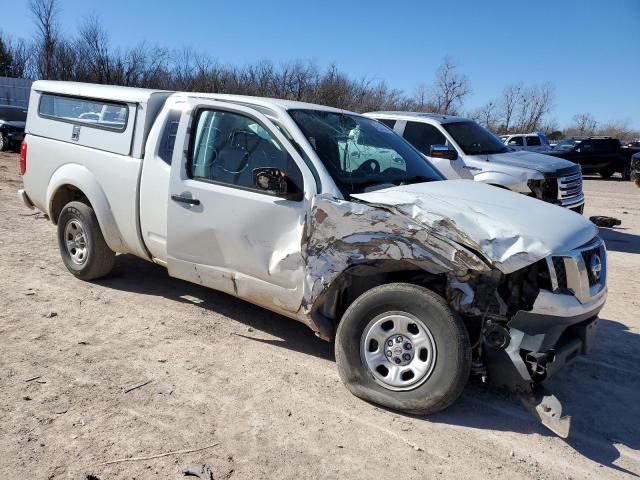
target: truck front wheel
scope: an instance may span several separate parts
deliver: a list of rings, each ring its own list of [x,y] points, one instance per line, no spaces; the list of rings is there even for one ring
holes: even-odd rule
[[[97,219],[92,208],[81,202],[74,201],[67,204],[62,210],[59,217],[57,226],[59,247],[64,264],[73,275],[82,280],[93,280],[107,275],[112,269],[115,261],[115,254],[106,244]]]
[[[411,284],[395,283],[376,287],[368,291],[355,300],[346,311],[337,329],[335,348],[337,366],[342,381],[353,394],[367,401],[412,414],[431,414],[446,408],[456,400],[462,392],[469,377],[471,358],[471,351],[465,326],[442,297],[425,288]]]

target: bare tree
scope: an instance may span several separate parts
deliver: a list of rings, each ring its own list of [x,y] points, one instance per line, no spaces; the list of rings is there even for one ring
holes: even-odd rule
[[[54,77],[54,70],[55,66],[54,59],[58,36],[58,28],[57,19],[59,11],[57,0],[29,0],[29,8],[34,18],[37,30],[36,39],[36,46],[38,59],[37,63],[41,79],[47,79]]]
[[[579,136],[592,135],[596,132],[597,123],[594,117],[589,113],[581,113],[573,116],[572,123],[565,133],[569,135],[577,135]]]
[[[423,83],[416,88],[413,96],[411,100],[411,104],[410,109],[415,111],[424,112],[435,112],[438,108],[433,102],[431,96],[430,87]]]
[[[521,89],[520,92],[517,111],[518,117],[516,123],[516,128],[521,132],[529,132],[540,129],[543,117],[550,111],[553,102],[554,88],[549,84],[543,85],[536,85]]]
[[[115,67],[118,62],[117,55],[110,51],[108,35],[104,30],[97,18],[92,16],[87,18],[80,28],[78,37],[76,41],[76,50],[78,53],[78,58],[80,74],[86,81],[97,83],[114,83],[116,74]]]
[[[9,76],[13,66],[13,57],[11,49],[7,41],[4,40],[0,31],[0,75],[5,76]]]
[[[484,105],[473,111],[468,115],[473,119],[490,130],[496,132],[500,129],[500,115],[499,106],[496,101],[489,101]]]
[[[498,100],[488,103],[478,111],[474,112],[475,116],[480,118],[485,125],[492,124],[491,129],[501,134],[517,132],[529,132],[541,129],[544,124],[546,117],[553,107],[554,89],[551,84],[536,85],[528,86],[520,82],[506,86]]]
[[[471,92],[469,82],[466,76],[457,72],[457,66],[452,59],[446,58],[436,72],[436,76],[433,88],[431,101],[435,108],[435,113],[448,114],[456,114],[459,108],[461,108],[465,99]]]
[[[629,120],[619,120],[603,123],[597,130],[598,135],[604,135],[619,139],[623,141],[631,141],[638,137],[639,132],[633,129],[629,124]]]

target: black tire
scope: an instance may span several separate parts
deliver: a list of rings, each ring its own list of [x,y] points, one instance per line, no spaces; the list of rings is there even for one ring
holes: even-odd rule
[[[623,180],[628,181],[632,180],[631,179],[631,161],[627,161],[624,167],[622,172],[622,176]]]
[[[471,351],[467,331],[462,321],[450,308],[443,298],[426,288],[410,284],[394,283],[376,287],[364,293],[351,304],[343,316],[337,330],[335,346],[336,361],[340,377],[351,393],[367,401],[411,414],[431,414],[447,408],[460,396],[469,378],[471,359]],[[380,384],[366,366],[361,355],[361,338],[369,322],[385,312],[406,312],[421,320],[431,332],[437,351],[435,364],[429,376],[412,390],[395,391]]]
[[[92,208],[81,202],[74,201],[69,203],[62,209],[58,221],[58,243],[63,262],[67,268],[73,275],[82,280],[91,280],[100,278],[111,272],[115,262],[115,253],[108,246],[105,241],[95,214]],[[71,253],[75,250],[67,248],[67,240],[73,241],[74,236],[72,228],[75,224],[76,231],[84,239],[83,244],[87,247],[82,249],[86,252],[80,260]]]
[[[4,152],[4,151],[8,150],[9,144],[8,146],[8,141],[6,137],[3,133],[0,133],[0,152]]]
[[[612,170],[601,170],[599,173],[602,179],[609,179],[614,173],[614,171]]]

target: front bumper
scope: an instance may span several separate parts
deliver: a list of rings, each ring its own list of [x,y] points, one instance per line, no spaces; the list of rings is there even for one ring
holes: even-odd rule
[[[581,303],[574,295],[553,293],[547,290],[541,290],[531,311],[518,311],[507,324],[510,340],[507,347],[501,350],[485,345],[484,356],[490,381],[495,385],[504,386],[515,392],[530,393],[533,387],[550,377],[572,362],[580,355],[589,353],[594,341],[598,324],[598,314],[606,301],[607,291],[606,286],[587,302]]]

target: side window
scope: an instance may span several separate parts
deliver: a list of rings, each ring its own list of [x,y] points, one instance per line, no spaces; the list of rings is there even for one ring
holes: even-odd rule
[[[78,123],[111,130],[124,131],[126,128],[128,116],[128,109],[127,105],[75,97],[70,97],[48,94],[43,94],[38,105],[38,112],[40,116],[51,118],[76,124]]]
[[[164,128],[161,135],[158,155],[163,161],[169,165],[171,164],[176,137],[181,115],[181,111],[171,110],[167,116]]]
[[[521,136],[514,136],[509,140],[508,145],[513,146],[523,146],[523,137]]]
[[[527,145],[530,146],[540,146],[541,144],[540,138],[537,136],[527,136],[526,139]]]
[[[581,142],[576,150],[580,150],[581,152],[590,153],[594,151],[594,147],[592,142],[588,141],[585,141]]]
[[[429,155],[431,145],[446,145],[446,137],[435,127],[431,125],[423,123],[410,121],[407,122],[403,136],[410,143],[417,149],[424,154]]]
[[[193,178],[212,181],[244,188],[253,189],[253,169],[267,167],[280,169],[285,172],[291,183],[301,191],[303,187],[302,174],[298,167],[288,154],[256,120],[242,115],[225,111],[203,110],[198,114],[191,160],[189,168]]]
[[[392,129],[393,129],[396,123],[396,120],[390,119],[376,119],[380,122]]]

